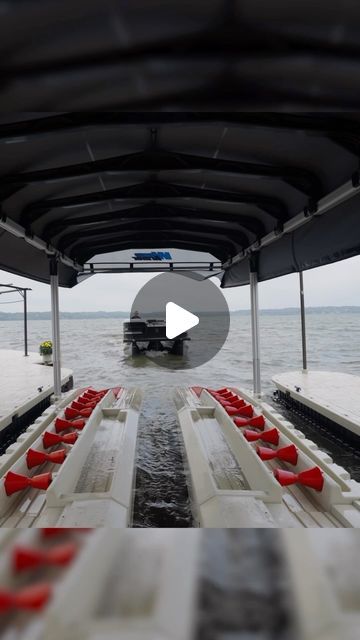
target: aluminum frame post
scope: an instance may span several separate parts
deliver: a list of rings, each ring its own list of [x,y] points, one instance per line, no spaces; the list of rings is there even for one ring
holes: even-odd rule
[[[306,323],[305,310],[304,287],[303,278],[303,274],[300,270],[299,275],[299,279],[300,301],[301,323],[302,345],[302,355],[303,371],[306,372],[307,370],[307,356],[306,333]]]
[[[255,396],[260,397],[261,395],[261,381],[260,358],[260,346],[259,323],[258,289],[258,283],[257,272],[254,271],[250,271],[250,292],[251,314],[252,347],[253,363],[253,391]]]
[[[51,316],[52,332],[53,354],[54,395],[56,400],[61,397],[61,361],[60,338],[60,325],[59,300],[58,262],[55,258],[50,261],[50,276],[51,298]]]
[[[27,314],[27,291],[25,288],[23,291],[24,317],[24,354],[26,358],[28,355],[28,335]]]

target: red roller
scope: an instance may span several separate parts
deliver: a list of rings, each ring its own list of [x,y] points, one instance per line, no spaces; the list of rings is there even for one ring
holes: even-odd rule
[[[227,403],[222,405],[225,410],[229,416],[236,416],[241,414],[241,408],[235,408],[230,405],[230,407]]]
[[[250,442],[259,440],[273,444],[278,446],[279,440],[279,434],[278,429],[274,428],[267,431],[264,431],[260,433],[251,430],[245,429],[243,433],[245,438]]]
[[[49,601],[52,595],[52,587],[50,583],[39,583],[37,584],[28,586],[21,589],[16,592],[11,592],[7,590],[0,590],[0,613],[7,613],[13,609],[28,610],[41,611]]]
[[[241,428],[246,426],[250,426],[255,427],[259,429],[264,430],[265,426],[265,419],[263,415],[258,415],[260,416],[255,416],[251,418],[238,417],[234,418],[234,422],[237,427]]]
[[[223,399],[226,400],[232,399],[237,397],[233,392],[229,391],[228,393],[224,394],[220,394]]]
[[[81,397],[86,400],[93,402],[99,402],[104,396],[105,395],[100,393],[96,395],[88,394],[88,392],[84,392]]]
[[[304,486],[312,488],[319,492],[323,489],[324,481],[323,473],[319,467],[313,467],[297,474],[292,472],[280,469],[274,470],[274,476],[282,486],[285,486],[295,484],[300,484]]]
[[[217,396],[216,398],[215,396],[215,400],[221,404],[221,405],[225,407],[227,406],[231,406],[231,402],[228,400],[227,399],[225,400],[221,397]]]
[[[47,453],[30,448],[27,452],[26,459],[27,465],[29,469],[40,465],[46,462],[50,462],[56,464],[62,464],[66,457],[66,450],[62,449],[49,453]]]
[[[96,404],[100,401],[103,396],[89,396],[85,393],[82,393],[81,396],[78,396],[77,401],[79,401],[80,397],[82,401],[83,400],[88,404]]]
[[[230,404],[227,406],[230,406],[234,408],[241,408],[245,406],[246,406],[247,403],[241,398],[236,397],[234,400],[230,401]]]
[[[213,397],[219,402],[227,402],[229,401],[228,397],[224,397],[223,395],[218,394],[214,394]]]
[[[86,394],[90,396],[96,396],[104,392],[94,390],[94,389],[89,388],[84,391],[84,395]]]
[[[231,416],[240,415],[251,417],[253,416],[253,409],[252,405],[248,404],[246,404],[243,406],[238,408],[230,407],[225,407],[226,412]]]
[[[222,395],[228,393],[229,393],[229,389],[227,388],[222,388],[218,390],[216,390],[216,392],[217,394]]]
[[[77,546],[73,543],[66,543],[57,545],[50,549],[45,551],[27,547],[16,547],[13,551],[13,565],[16,572],[21,572],[26,570],[33,569],[46,565],[65,566],[69,564],[75,557],[77,550]]]
[[[296,466],[298,459],[298,452],[296,446],[292,444],[276,450],[270,448],[258,446],[256,450],[260,458],[265,461],[275,459],[281,460],[289,463]]]
[[[41,490],[46,490],[52,482],[52,473],[45,473],[29,477],[9,471],[6,475],[4,479],[4,486],[6,494],[9,496],[16,492],[21,491],[29,487],[35,488]]]
[[[42,436],[43,446],[46,449],[61,443],[72,445],[76,442],[78,438],[78,434],[74,432],[67,434],[61,436],[55,433],[46,431]]]
[[[76,400],[79,402],[83,402],[84,406],[90,407],[92,406],[94,407],[101,401],[102,397],[94,396],[88,397],[84,395],[83,395]]]
[[[96,402],[90,402],[86,400],[84,400],[80,395],[78,398],[71,403],[71,407],[72,407],[76,409],[93,408],[92,409],[96,407]]]
[[[95,405],[90,407],[84,404],[82,404],[76,401],[73,401],[70,406],[71,406],[71,408],[79,410],[89,409],[93,410],[95,406]]]
[[[235,423],[237,427],[257,427],[255,428],[260,429],[263,431],[265,427],[265,419],[263,415],[259,416],[255,416],[252,418],[234,418],[234,423]]]
[[[222,394],[215,390],[211,389],[207,389],[207,390],[212,396],[217,398],[221,398],[223,397]]]
[[[67,407],[64,412],[66,420],[67,419],[71,419],[76,418],[80,416],[87,418],[91,415],[93,410],[92,408],[76,409],[69,407]]]
[[[83,405],[87,407],[95,407],[99,401],[99,400],[96,396],[89,398],[85,397],[83,394],[77,398],[76,401]]]
[[[232,406],[238,402],[243,402],[243,404],[247,404],[243,401],[239,397],[235,395],[231,398],[227,398],[225,399],[221,396],[217,396],[214,398],[224,406]]]
[[[100,395],[104,396],[110,390],[108,389],[103,389],[98,391],[90,388],[85,390],[87,391],[83,392],[92,395],[96,395],[94,396]],[[112,390],[118,392],[116,391],[121,390],[121,387],[116,387]]]
[[[0,614],[5,614],[7,613],[13,608],[15,599],[15,595],[12,593],[6,590],[2,589],[0,589]]]
[[[235,403],[240,401],[241,399],[239,396],[235,395],[234,394],[233,398],[225,399],[225,400],[220,396],[219,395],[216,399],[224,405],[228,406],[232,406]]]
[[[70,528],[58,527],[53,528],[41,528],[40,530],[43,538],[50,538],[58,536],[65,536],[71,533],[75,533],[90,532],[94,529],[86,528],[80,528],[76,527]]]
[[[76,420],[72,420],[72,421],[60,418],[56,418],[54,425],[55,425],[55,429],[56,433],[67,430],[72,428],[82,430],[85,426],[85,420],[81,419]]]
[[[51,528],[41,528],[40,531],[43,538],[49,538],[55,536],[60,536],[67,535],[69,531],[73,530],[72,529],[60,527],[61,528],[53,527],[55,528],[49,527]]]

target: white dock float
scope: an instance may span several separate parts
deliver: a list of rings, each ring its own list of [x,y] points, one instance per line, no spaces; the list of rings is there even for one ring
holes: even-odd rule
[[[67,454],[65,461],[60,465],[48,461],[31,469],[27,467],[26,454],[30,447],[37,451],[48,453],[55,451],[54,446],[44,450],[42,437],[45,430],[51,433],[55,432],[55,418],[64,418],[64,408],[81,395],[83,389],[70,391],[57,407],[51,406],[7,450],[0,460],[0,527],[127,527],[131,523],[138,419],[142,394],[137,390],[109,390],[98,403],[82,430],[77,431],[78,438],[74,445],[60,444]],[[10,472],[31,478],[37,474],[52,473],[52,482],[44,492],[31,487],[10,495],[6,495],[6,476]]]
[[[5,617],[5,629],[2,629],[2,612],[0,612],[0,630],[5,632],[4,639],[19,640],[62,640],[66,638],[70,640],[115,640],[191,640],[194,630],[201,544],[199,531],[160,530],[138,530],[117,532],[108,528],[81,533],[70,530],[63,536],[55,536],[47,540],[42,537],[41,530],[12,531],[4,543],[0,563],[0,588],[16,593],[19,589],[33,585],[40,581],[48,581],[51,586],[51,599],[44,607],[40,615],[35,611],[15,614],[12,618]],[[52,566],[44,567],[40,576],[37,568],[18,573],[14,569],[14,553],[20,547],[40,550],[49,549],[69,540],[79,548],[76,554],[68,566],[58,567]]]
[[[300,640],[357,640],[359,636],[360,612],[360,592],[359,535],[355,532],[345,529],[323,532],[317,530],[295,531],[283,530],[282,535],[289,573],[291,579],[295,612],[298,625],[298,635]]]
[[[92,533],[68,529],[61,534],[46,536],[44,531],[36,529],[1,530],[0,543],[0,589],[3,594],[7,593],[18,595],[26,592],[29,599],[31,591],[38,604],[33,608],[19,607],[0,610],[0,636],[5,640],[41,640],[53,638],[52,632],[44,636],[44,627],[45,621],[44,614],[56,599],[58,590],[67,573],[75,570],[92,539]],[[64,562],[52,561],[41,561],[49,553],[55,551],[68,555]],[[20,556],[29,558],[30,562],[17,562]]]
[[[274,376],[273,380],[278,390],[302,405],[360,437],[360,377],[351,374],[323,371],[292,371]]]
[[[174,530],[136,530],[117,533],[107,530],[92,534],[93,538],[75,571],[68,575],[61,586],[56,599],[46,614],[44,636],[55,640],[83,638],[87,640],[112,640],[117,637],[126,640],[191,640],[197,599],[198,567],[200,552],[200,532],[186,532]]]
[[[231,391],[252,404],[257,415],[262,414],[265,419],[265,429],[277,428],[279,437],[279,448],[293,444],[297,448],[298,458],[296,464],[292,465],[278,460],[262,461],[256,452],[256,443],[248,442],[225,409],[205,388],[199,396],[191,389],[178,389],[175,398],[191,479],[190,492],[192,496],[195,521],[202,527],[303,527],[307,528],[360,527],[360,483],[355,482],[343,468],[333,463],[332,459],[290,423],[268,405],[252,398],[248,392],[231,387]],[[320,492],[297,483],[290,486],[281,486],[274,476],[274,469],[280,469],[297,474],[317,466],[323,478],[323,487]]]
[[[30,353],[26,358],[22,351],[8,350],[0,350],[0,431],[9,426],[15,417],[19,418],[47,398],[53,393],[53,370],[52,366],[43,365],[39,354]],[[63,368],[61,372],[62,386],[71,380],[72,370]]]

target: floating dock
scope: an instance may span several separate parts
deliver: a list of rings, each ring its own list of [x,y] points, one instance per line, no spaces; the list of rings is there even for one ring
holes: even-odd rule
[[[281,401],[290,408],[295,408],[318,420],[330,429],[340,429],[343,436],[353,435],[355,440],[360,444],[360,377],[351,374],[323,371],[291,371],[274,376],[273,380],[279,392]]]
[[[50,404],[50,398],[54,391],[53,382],[53,368],[43,364],[39,354],[31,353],[25,357],[22,351],[10,350],[0,350],[0,443],[6,435],[4,431],[9,427],[13,430],[24,427]],[[73,385],[71,369],[61,368],[61,381],[63,390],[69,390]]]
[[[332,458],[269,405],[254,397],[247,391],[233,387],[217,390],[196,387],[177,389],[175,398],[191,479],[190,487],[195,527],[337,528],[341,527],[360,528],[360,484],[352,479],[346,470],[333,462]],[[86,387],[65,392],[59,401],[49,406],[15,438],[0,457],[0,527],[114,527],[123,528],[132,526],[138,425],[142,394],[139,388],[128,389],[121,387],[98,390]],[[64,380],[70,380],[71,372],[67,372]],[[50,383],[45,393],[52,393]]]
[[[98,392],[89,388],[73,390],[66,393],[58,404],[50,406],[6,450],[0,458],[0,527],[99,527],[103,526],[126,527],[130,525],[132,514],[136,446],[139,410],[141,402],[141,393],[136,389],[130,391],[119,387]]]
[[[191,479],[189,488],[192,498],[194,517],[199,527],[230,527],[234,528],[251,527],[269,528],[274,527],[307,528],[360,527],[360,484],[353,480],[345,469],[334,463],[330,456],[267,404],[255,399],[247,391],[236,388],[226,388],[215,391],[200,387],[178,389],[175,398]]]

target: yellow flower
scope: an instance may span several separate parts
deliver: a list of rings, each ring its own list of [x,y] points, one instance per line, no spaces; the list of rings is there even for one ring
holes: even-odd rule
[[[40,354],[51,354],[52,352],[52,341],[50,340],[46,340],[41,343],[39,348]]]

